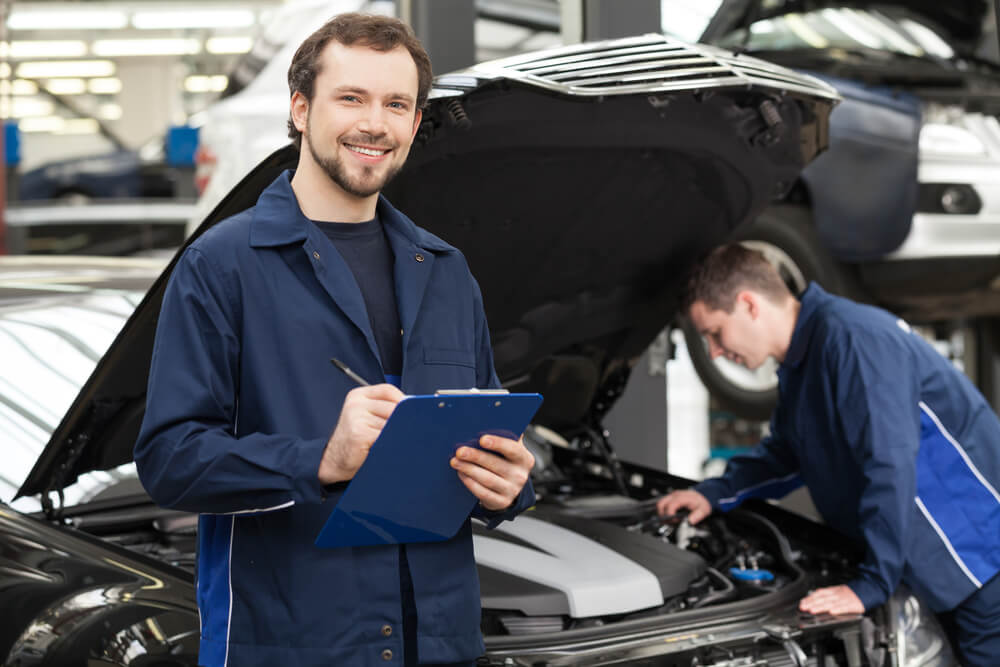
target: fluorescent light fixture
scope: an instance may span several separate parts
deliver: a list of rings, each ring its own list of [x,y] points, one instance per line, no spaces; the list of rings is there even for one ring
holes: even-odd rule
[[[3,100],[4,115],[19,118],[50,116],[54,110],[54,105],[51,101],[42,99],[35,97],[20,97],[11,99],[8,107],[7,100]]]
[[[29,41],[0,42],[0,57],[17,59],[21,60],[33,58],[72,58],[84,56],[87,52],[87,47],[85,42],[81,40],[33,40]]]
[[[900,23],[909,33],[925,50],[933,55],[946,59],[953,58],[955,54],[951,47],[936,33],[925,25],[916,22],[908,18],[902,18]]]
[[[99,126],[97,120],[93,118],[75,118],[73,119],[66,119],[60,128],[54,132],[58,134],[74,134],[78,135],[85,134],[96,134],[99,130]]]
[[[842,13],[839,9],[828,8],[821,10],[820,14],[831,24],[846,35],[862,45],[878,50],[883,48],[883,41],[873,34],[859,21],[852,14]]]
[[[123,114],[123,110],[120,105],[112,103],[107,103],[99,106],[98,109],[98,117],[105,120],[119,120]]]
[[[228,83],[228,77],[224,75],[215,75],[211,76],[199,75],[192,75],[185,78],[184,85],[185,91],[193,93],[218,92],[223,91]]]
[[[55,30],[64,29],[75,30],[98,29],[118,29],[127,27],[127,17],[125,12],[103,8],[88,10],[82,9],[79,4],[67,4],[44,9],[21,9],[14,7],[7,21],[7,27],[11,30]]]
[[[12,82],[6,78],[0,81],[0,94],[5,95],[17,95],[21,96],[38,94],[38,87],[34,82],[21,79],[17,79]]]
[[[246,28],[254,25],[255,17],[252,11],[244,9],[212,10],[186,9],[188,10],[174,9],[176,10],[139,10],[134,12],[132,16],[132,25],[138,29],[182,29],[205,28]]]
[[[91,94],[118,94],[122,89],[122,83],[120,79],[112,77],[110,78],[93,78],[88,81],[88,89]]]
[[[76,95],[83,94],[87,88],[86,81],[81,78],[60,78],[58,79],[51,79],[46,82],[45,87],[49,92],[59,95]]]
[[[115,64],[108,60],[82,60],[78,61],[26,61],[17,66],[17,77],[31,79],[41,79],[75,77],[106,77],[115,74]]]
[[[211,54],[240,54],[250,52],[254,40],[250,37],[212,37],[206,40],[206,51]]]
[[[789,13],[783,17],[789,29],[805,42],[814,48],[823,49],[829,47],[829,41],[807,24],[800,14],[796,13]]]
[[[92,50],[94,55],[104,57],[129,56],[167,56],[196,54],[202,49],[199,39],[187,38],[163,38],[161,39],[114,39],[98,40],[93,43]]]
[[[47,117],[27,118],[21,119],[18,123],[19,130],[24,133],[43,132],[55,132],[62,128],[65,122],[63,118],[56,116],[45,116]]]
[[[860,23],[864,23],[867,28],[881,38],[891,47],[905,54],[918,57],[924,55],[923,49],[903,35],[868,12],[845,8],[842,10],[853,15]]]

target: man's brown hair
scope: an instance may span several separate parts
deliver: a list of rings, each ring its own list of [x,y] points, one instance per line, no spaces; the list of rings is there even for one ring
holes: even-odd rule
[[[700,301],[710,309],[731,313],[735,306],[737,294],[744,289],[751,289],[761,294],[773,302],[778,303],[793,295],[775,268],[759,251],[735,243],[714,248],[691,271],[681,299],[681,313],[687,313],[694,302]]]
[[[407,49],[417,66],[418,82],[417,109],[422,109],[427,99],[431,85],[432,75],[430,59],[421,43],[407,24],[392,17],[351,12],[335,16],[304,40],[295,53],[288,71],[290,95],[300,92],[309,102],[313,100],[315,81],[321,70],[320,56],[331,40],[347,46],[359,45],[387,53],[401,45]],[[301,134],[290,116],[288,122],[288,135],[294,142],[297,148],[301,149]]]

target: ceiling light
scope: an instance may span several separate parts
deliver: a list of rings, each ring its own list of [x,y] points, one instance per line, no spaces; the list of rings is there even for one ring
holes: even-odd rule
[[[83,94],[87,88],[85,80],[81,78],[58,78],[56,79],[49,79],[45,84],[45,89],[53,94],[62,95],[74,95]]]
[[[4,117],[22,118],[47,116],[52,114],[54,109],[54,105],[51,101],[33,97],[23,97],[2,100],[2,109]]]
[[[228,83],[228,77],[224,75],[205,76],[203,75],[192,75],[185,78],[184,86],[185,91],[193,93],[215,92],[219,92],[225,89]]]
[[[0,78],[5,79],[9,79],[11,75],[11,68],[9,64],[5,62],[0,63]]]
[[[78,61],[29,61],[21,63],[17,68],[17,76],[22,78],[35,79],[41,79],[71,77],[106,77],[115,74],[115,65],[112,61],[104,60],[82,60]]]
[[[211,37],[206,42],[206,51],[211,54],[238,54],[250,52],[253,43],[253,39],[249,37]]]
[[[26,41],[0,42],[0,57],[17,59],[40,58],[67,58],[80,57],[86,55],[87,49],[86,42],[79,40],[32,40]]]
[[[88,90],[93,94],[116,94],[122,91],[122,83],[120,79],[116,78],[93,78],[88,81]]]
[[[96,134],[99,130],[99,125],[96,119],[92,118],[75,118],[65,120],[61,127],[55,132],[59,134]]]
[[[116,39],[98,40],[93,43],[92,50],[95,55],[104,57],[125,56],[163,56],[196,54],[202,49],[199,40],[190,38],[163,38],[161,39]]]
[[[97,29],[118,29],[127,27],[127,15],[121,11],[104,9],[84,10],[77,5],[67,5],[60,8],[53,7],[43,10],[14,8],[7,21],[7,27],[12,30],[50,30],[67,29],[74,30]]]
[[[38,91],[38,87],[34,82],[21,79],[17,79],[12,82],[7,79],[0,79],[0,94],[5,95],[35,95]]]
[[[63,118],[56,116],[47,116],[45,117],[29,118],[21,119],[18,123],[18,128],[22,133],[39,132],[52,132],[57,131],[62,128],[65,122]]]
[[[98,115],[101,119],[108,120],[119,120],[123,114],[123,110],[120,105],[112,103],[108,103],[98,106]]]
[[[243,9],[223,10],[177,10],[150,11],[140,10],[132,14],[132,25],[139,29],[177,29],[200,28],[243,28],[252,26],[255,20],[253,11]]]

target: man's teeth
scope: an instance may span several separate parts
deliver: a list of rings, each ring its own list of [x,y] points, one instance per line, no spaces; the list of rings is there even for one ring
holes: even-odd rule
[[[379,150],[360,147],[354,146],[348,146],[349,149],[355,152],[357,152],[365,155],[378,157],[384,155],[388,150]]]

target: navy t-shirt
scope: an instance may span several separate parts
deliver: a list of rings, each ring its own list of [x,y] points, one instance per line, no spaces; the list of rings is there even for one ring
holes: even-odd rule
[[[363,296],[369,319],[379,352],[386,381],[399,387],[402,368],[402,334],[395,293],[394,278],[394,256],[380,221],[377,216],[371,220],[358,223],[324,222],[314,221],[334,245],[352,272]]]

